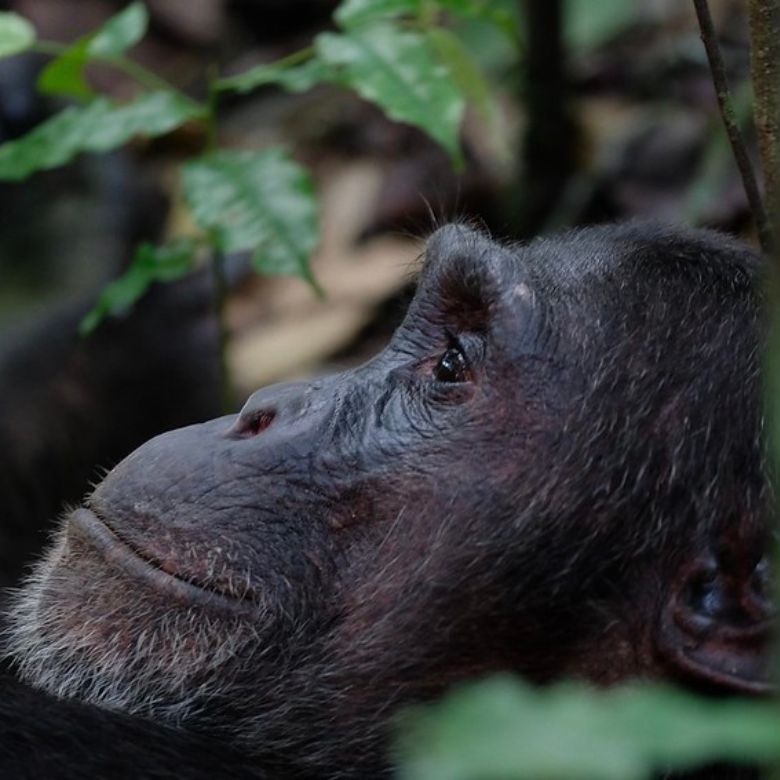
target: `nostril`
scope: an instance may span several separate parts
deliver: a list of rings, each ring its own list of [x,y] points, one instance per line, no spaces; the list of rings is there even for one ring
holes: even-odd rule
[[[267,429],[272,423],[276,415],[275,411],[269,410],[259,410],[246,414],[242,414],[234,427],[234,434],[243,438],[249,438],[258,435]]]
[[[299,418],[309,405],[307,400],[310,393],[310,384],[301,382],[295,382],[265,387],[253,393],[244,405],[237,418],[226,434],[230,438],[250,438],[264,432],[276,421],[290,422]]]

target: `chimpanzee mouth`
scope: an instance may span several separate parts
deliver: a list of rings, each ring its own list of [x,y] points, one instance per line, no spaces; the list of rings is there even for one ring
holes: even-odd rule
[[[132,577],[141,581],[181,606],[199,605],[222,611],[227,609],[233,612],[250,613],[257,611],[258,604],[250,598],[242,598],[167,570],[159,561],[150,556],[145,555],[119,535],[110,525],[92,510],[81,507],[68,517],[68,534],[80,537],[101,555],[108,565],[120,568]]]

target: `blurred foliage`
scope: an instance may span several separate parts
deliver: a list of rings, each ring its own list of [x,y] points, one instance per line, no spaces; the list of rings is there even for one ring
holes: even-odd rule
[[[103,152],[118,148],[137,136],[159,136],[190,122],[204,123],[210,140],[204,152],[183,164],[182,190],[199,234],[176,236],[162,246],[140,245],[127,272],[106,288],[81,330],[91,332],[104,317],[125,313],[155,282],[174,280],[192,271],[208,252],[216,263],[225,252],[249,251],[259,273],[297,275],[317,287],[308,262],[319,241],[318,206],[310,176],[287,150],[234,151],[217,147],[218,100],[224,92],[247,93],[271,83],[295,92],[330,83],[351,90],[379,106],[390,118],[419,127],[443,146],[457,165],[461,162],[460,132],[467,102],[489,119],[493,113],[496,74],[523,50],[524,38],[517,2],[510,0],[344,0],[333,16],[338,29],[317,35],[311,46],[282,59],[229,77],[209,77],[209,100],[199,104],[125,55],[147,33],[148,15],[143,4],[135,1],[97,30],[70,45],[38,40],[31,24],[16,14],[0,12],[0,58],[33,51],[54,57],[40,75],[37,86],[42,92],[76,101],[17,140],[0,146],[0,179],[17,182],[39,171],[67,164],[82,152]],[[539,692],[511,678],[498,678],[455,691],[439,703],[405,716],[399,746],[401,776],[410,780],[517,778],[556,780],[641,780],[655,771],[690,767],[713,761],[780,761],[780,717],[774,703],[714,701],[667,688],[633,686],[599,693],[572,683]],[[573,50],[587,49],[611,38],[637,21],[635,5],[624,0],[567,0],[565,35]],[[104,64],[132,75],[141,89],[135,99],[122,104],[97,93],[89,82],[87,65]],[[712,158],[722,159],[722,142],[713,140]]]
[[[198,244],[190,238],[180,238],[158,247],[144,242],[137,247],[133,260],[127,272],[104,289],[95,306],[80,324],[80,332],[85,335],[93,331],[104,317],[111,315],[120,315],[126,312],[139,298],[143,296],[154,282],[169,282],[183,277],[192,271]]]
[[[134,3],[111,19],[99,30],[82,38],[67,49],[55,59],[41,72],[38,82],[38,88],[42,93],[80,98],[89,98],[95,95],[85,78],[85,67],[91,60],[102,59],[110,60],[119,56],[139,42],[143,37],[148,26],[148,13],[143,5]]]
[[[191,121],[202,121],[207,126],[209,142],[205,155],[186,164],[182,175],[186,200],[218,267],[223,252],[251,251],[255,268],[262,273],[298,275],[318,289],[308,262],[319,240],[316,194],[307,173],[286,151],[276,149],[254,152],[217,151],[217,103],[221,92],[248,92],[270,82],[297,92],[326,82],[348,88],[381,107],[389,117],[419,127],[446,148],[456,165],[463,163],[459,135],[467,100],[473,100],[483,115],[491,114],[491,88],[470,54],[445,27],[448,13],[486,20],[511,34],[517,28],[507,4],[469,0],[346,0],[334,15],[342,31],[319,33],[311,47],[275,63],[263,65],[231,78],[209,78],[209,101],[199,104],[124,55],[145,36],[150,18],[143,4],[135,1],[94,32],[67,46],[54,42],[37,40],[33,29],[23,18],[11,13],[0,14],[0,55],[8,56],[31,50],[55,56],[37,80],[41,92],[78,100],[83,105],[67,107],[18,140],[0,146],[0,180],[20,181],[39,171],[66,164],[81,152],[103,152],[118,148],[137,136],[159,136]],[[156,252],[144,246],[123,278],[108,287],[82,326],[85,333],[95,328],[103,317],[126,311],[153,283],[170,277],[172,260],[177,271],[195,267],[198,253],[171,252],[169,247]],[[144,90],[135,100],[122,105],[95,93],[85,73],[89,63],[104,63],[131,75]]]
[[[105,152],[115,149],[141,133],[149,137],[165,134],[191,120],[204,115],[203,108],[185,96],[172,92],[149,92],[128,103],[119,104],[109,98],[99,97],[82,106],[71,106],[42,123],[20,139],[0,146],[0,179],[8,181],[20,181],[39,171],[58,167],[69,162],[82,152]]]
[[[28,49],[34,44],[36,36],[34,28],[27,20],[15,14],[7,12],[0,12],[0,57],[12,56],[23,52]]]
[[[406,780],[649,780],[655,773],[672,769],[683,770],[714,762],[766,764],[780,760],[780,712],[774,703],[698,698],[670,687],[631,685],[601,692],[576,683],[565,683],[539,690],[506,675],[457,689],[432,706],[411,711],[401,718],[400,777]]]
[[[633,3],[622,0],[600,0],[596,2],[589,0],[567,0],[564,21],[564,34],[571,49],[591,49],[606,42],[617,34],[622,32],[637,18],[637,6]]]
[[[307,173],[281,149],[272,148],[262,152],[218,151],[191,161],[184,167],[183,178],[185,198],[197,223],[211,238],[212,244],[222,252],[252,251],[254,268],[262,273],[297,275],[316,285],[309,268],[309,259],[316,246],[318,215],[311,181]]]
[[[448,150],[458,164],[462,164],[458,135],[465,108],[465,101],[448,68],[440,62],[435,49],[427,38],[418,33],[407,32],[389,24],[371,24],[353,29],[343,34],[322,33],[315,42],[317,56],[335,71],[338,82],[353,89],[364,98],[380,105],[391,118],[413,124],[425,130]]]

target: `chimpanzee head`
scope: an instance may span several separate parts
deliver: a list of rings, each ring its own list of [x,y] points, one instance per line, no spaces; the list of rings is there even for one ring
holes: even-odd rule
[[[606,685],[628,677],[676,678],[698,687],[765,692],[768,620],[766,553],[768,517],[759,380],[761,331],[756,258],[746,249],[714,233],[643,224],[585,229],[519,246],[503,246],[461,225],[443,227],[429,240],[418,292],[389,347],[364,366],[329,378],[264,388],[253,395],[240,413],[155,437],[112,470],[80,509],[72,512],[16,602],[10,647],[23,677],[53,693],[195,727],[220,729],[261,753],[285,754],[290,763],[366,768],[378,760],[385,722],[400,704],[433,696],[452,682],[507,668],[537,683],[568,675]]]

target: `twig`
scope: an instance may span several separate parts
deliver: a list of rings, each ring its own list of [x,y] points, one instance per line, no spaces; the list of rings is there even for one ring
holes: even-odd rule
[[[750,0],[751,75],[755,97],[755,112],[758,141],[764,175],[765,193],[771,233],[776,237],[780,235],[780,0]],[[776,273],[780,278],[780,258],[776,257]]]
[[[770,451],[773,462],[775,496],[780,495],[780,467],[780,363],[780,250],[778,239],[780,235],[780,0],[750,0],[749,10],[751,61],[751,76],[755,98],[755,114],[758,143],[764,176],[765,194],[769,214],[771,235],[775,238],[774,251],[770,256],[769,272],[766,284],[769,330],[765,361],[765,392]],[[780,545],[775,541],[773,555],[775,587],[775,604],[780,604]],[[780,641],[776,634],[774,647],[776,680],[780,683]],[[772,780],[780,780],[780,764],[775,764],[766,775]],[[775,531],[778,519],[777,497],[774,508]]]
[[[752,164],[749,157],[744,139],[739,127],[730,93],[726,71],[709,9],[707,0],[694,0],[701,36],[708,60],[721,116],[741,177],[750,208],[755,221],[761,246],[767,254],[771,251],[772,235]]]

